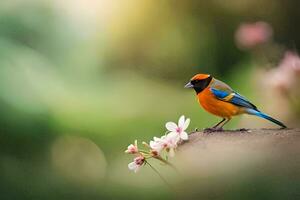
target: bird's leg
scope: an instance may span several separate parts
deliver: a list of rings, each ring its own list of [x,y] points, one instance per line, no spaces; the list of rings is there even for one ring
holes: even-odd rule
[[[227,120],[218,128],[222,129],[223,126],[228,123],[231,119],[232,118],[227,118]]]
[[[211,128],[215,129],[222,123],[227,119],[223,118],[223,119]]]
[[[228,123],[231,119],[232,118],[223,118],[222,121],[221,121],[217,124],[211,128],[208,128],[204,129],[204,132],[211,133],[209,132],[223,131],[223,126]],[[220,125],[222,126],[219,126]]]
[[[204,129],[204,132],[209,132],[222,131],[223,130],[222,127],[222,125],[219,129],[218,126],[223,123],[226,119],[224,117],[223,119],[211,128],[208,128]]]

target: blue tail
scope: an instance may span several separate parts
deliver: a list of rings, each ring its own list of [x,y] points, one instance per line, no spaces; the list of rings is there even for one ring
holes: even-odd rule
[[[282,127],[283,128],[287,128],[283,123],[269,116],[268,115],[257,110],[251,109],[247,109],[247,113],[252,115],[256,115],[257,116],[268,120]]]

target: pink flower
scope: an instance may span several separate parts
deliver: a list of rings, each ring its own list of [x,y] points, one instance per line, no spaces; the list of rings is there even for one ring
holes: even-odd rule
[[[179,118],[178,125],[176,123],[172,122],[167,122],[166,125],[167,130],[171,131],[170,132],[170,134],[179,136],[180,139],[184,140],[188,140],[188,134],[184,131],[188,128],[190,121],[190,120],[188,117],[185,121],[185,116],[183,115]]]
[[[268,42],[272,37],[273,33],[272,28],[269,24],[265,22],[259,21],[260,22],[250,23],[244,23],[240,25],[235,34],[235,38],[237,46],[241,49],[249,49],[261,44]]]
[[[300,70],[300,58],[297,53],[289,51],[288,50],[285,54],[278,67],[271,70],[268,74],[266,78],[267,82],[272,86],[277,89],[284,94],[293,88],[297,88],[297,81],[299,80]]]
[[[279,66],[279,68],[287,68],[285,69],[295,73],[300,73],[300,59],[298,54],[294,52],[290,51],[287,51],[284,56],[284,57],[281,62]]]
[[[171,134],[167,134],[169,135],[165,135],[160,138],[154,137],[154,140],[152,141],[150,141],[150,145],[151,149],[159,154],[160,154],[162,150],[166,150],[169,154],[169,156],[173,157],[175,153],[175,149],[177,148],[177,144],[179,140],[179,137],[176,136]]]
[[[139,151],[137,145],[137,140],[135,140],[134,144],[130,144],[127,148],[127,151],[126,149],[125,153],[134,154],[138,153]]]
[[[149,144],[152,150],[158,152],[156,153],[160,153],[166,146],[164,141],[165,137],[166,136],[162,136],[161,138],[154,137],[152,142],[151,140]]]
[[[145,157],[143,156],[139,156],[135,158],[134,157],[134,161],[128,164],[128,168],[136,173],[144,163],[145,161]]]

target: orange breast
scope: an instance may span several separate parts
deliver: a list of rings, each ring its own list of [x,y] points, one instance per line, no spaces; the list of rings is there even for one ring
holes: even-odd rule
[[[207,88],[205,89],[196,96],[198,96],[198,100],[201,106],[208,112],[223,118],[231,118],[232,116],[240,114],[242,110],[241,109],[241,108],[230,103],[217,99],[212,93],[209,88]]]

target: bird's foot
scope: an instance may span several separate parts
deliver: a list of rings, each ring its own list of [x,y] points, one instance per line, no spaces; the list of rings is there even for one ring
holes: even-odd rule
[[[237,131],[243,132],[247,132],[251,129],[241,128],[236,130]]]
[[[224,128],[217,128],[213,127],[211,128],[206,128],[202,131],[205,133],[219,132],[225,131],[222,129]]]

